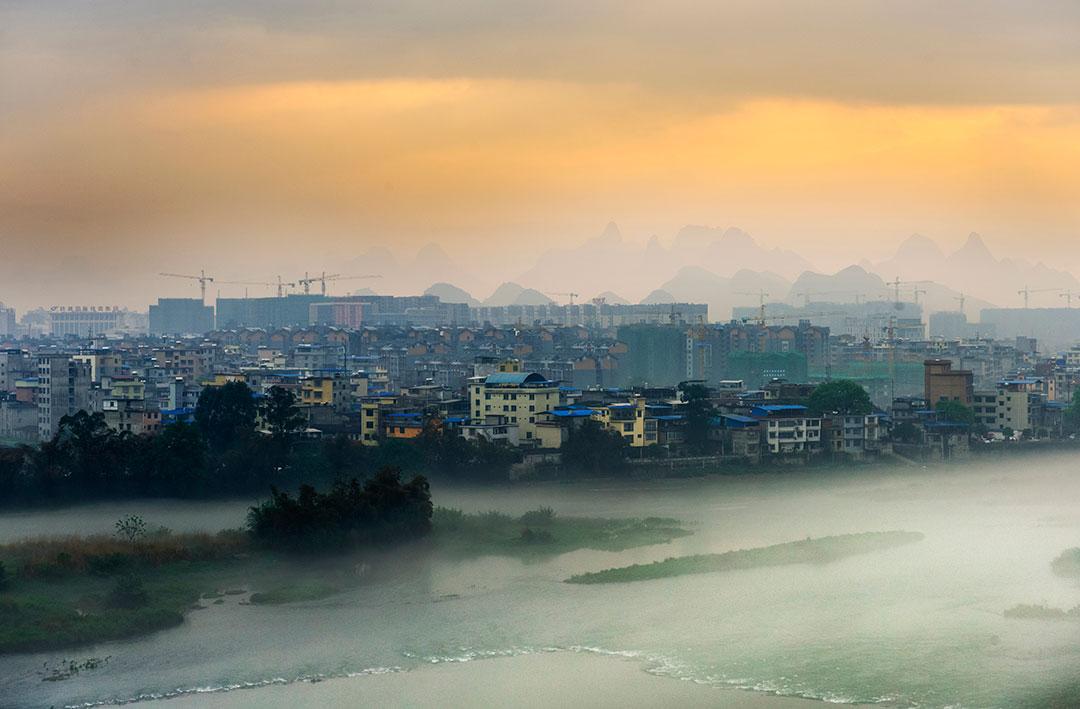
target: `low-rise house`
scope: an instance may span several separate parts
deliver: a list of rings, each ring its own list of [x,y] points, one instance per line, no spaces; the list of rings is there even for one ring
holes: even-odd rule
[[[773,455],[819,452],[821,448],[821,418],[810,415],[807,407],[800,405],[779,404],[755,406],[750,415],[761,421],[762,442],[763,450]]]

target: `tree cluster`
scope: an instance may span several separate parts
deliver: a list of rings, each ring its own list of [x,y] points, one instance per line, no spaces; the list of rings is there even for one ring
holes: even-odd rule
[[[561,455],[564,468],[570,472],[589,476],[617,472],[626,458],[628,446],[622,436],[615,432],[607,430],[598,422],[587,418],[581,425],[570,429],[567,440],[562,444]]]
[[[430,532],[433,509],[428,482],[422,475],[407,482],[402,482],[400,469],[387,467],[380,470],[371,478],[361,484],[355,477],[349,483],[339,480],[324,494],[309,485],[302,485],[295,497],[274,488],[268,501],[250,508],[247,527],[256,539],[272,547],[299,550],[332,552],[363,545],[406,541],[419,538]]]
[[[470,442],[443,431],[432,431],[417,443],[389,440],[370,448],[344,437],[327,440],[304,440],[299,434],[306,420],[290,390],[273,386],[260,401],[244,382],[232,382],[220,387],[205,388],[194,411],[194,423],[172,423],[156,435],[135,435],[109,429],[103,414],[81,412],[62,418],[56,435],[40,447],[0,448],[0,505],[127,497],[171,497],[194,498],[262,492],[271,486],[294,488],[301,484],[327,485],[339,478],[364,477],[386,466],[480,479],[505,478],[510,465],[517,460],[517,451],[485,441]]]
[[[833,414],[857,416],[870,414],[874,409],[868,392],[856,382],[848,380],[835,380],[820,384],[812,392],[807,403],[811,413],[817,416]]]

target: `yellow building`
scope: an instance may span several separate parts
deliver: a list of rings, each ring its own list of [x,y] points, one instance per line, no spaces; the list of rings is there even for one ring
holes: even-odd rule
[[[594,409],[593,419],[599,422],[608,430],[617,433],[623,437],[627,444],[633,447],[643,447],[658,444],[657,422],[655,418],[646,417],[646,403],[644,397],[635,397],[629,402],[612,404]]]
[[[549,381],[538,373],[527,373],[520,371],[520,362],[509,362],[499,366],[501,370],[482,379],[476,378],[469,384],[470,402],[470,416],[473,422],[482,423],[495,416],[502,417],[505,423],[517,425],[519,433],[519,441],[526,445],[536,445],[538,441],[537,422],[543,418],[540,414],[547,412],[559,405],[559,392],[557,383]]]
[[[351,397],[352,383],[349,378],[344,375],[328,374],[330,375],[321,375],[305,376],[300,379],[300,388],[299,405],[304,406],[332,406],[339,410],[343,410],[347,407]]]
[[[360,433],[359,440],[363,445],[374,446],[378,445],[382,434],[384,422],[384,416],[397,405],[397,396],[375,396],[364,399],[360,406]]]

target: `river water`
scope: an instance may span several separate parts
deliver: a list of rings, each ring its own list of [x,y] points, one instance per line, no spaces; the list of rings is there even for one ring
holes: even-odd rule
[[[436,503],[474,511],[494,509],[517,514],[547,504],[563,515],[677,517],[695,533],[669,544],[618,552],[580,551],[536,562],[491,556],[456,562],[408,552],[380,560],[376,581],[323,601],[273,607],[239,605],[235,600],[191,614],[182,626],[144,638],[63,652],[0,657],[0,706],[85,705],[324,677],[408,670],[433,662],[476,660],[560,649],[635,658],[644,671],[674,678],[838,702],[940,707],[1080,706],[1080,622],[1004,619],[1001,611],[1020,602],[1069,608],[1080,603],[1080,584],[1052,575],[1049,562],[1067,547],[1080,546],[1080,467],[1074,457],[1040,457],[959,468],[812,472],[662,481],[532,485],[490,489],[435,487]],[[825,564],[756,569],[616,585],[577,586],[561,582],[574,573],[692,553],[718,552],[825,535],[905,529],[926,534],[920,543]],[[209,504],[138,502],[0,516],[0,542],[30,534],[110,531],[114,519],[131,512],[179,531],[241,526],[248,500]],[[42,663],[109,655],[109,664],[62,682],[41,682]]]

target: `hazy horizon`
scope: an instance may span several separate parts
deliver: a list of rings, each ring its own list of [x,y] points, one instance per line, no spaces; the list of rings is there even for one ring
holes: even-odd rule
[[[764,245],[798,251],[825,273],[862,259],[882,260],[910,233],[926,234],[950,250],[978,231],[996,254],[1080,270],[1077,239],[1080,181],[1080,7],[1066,2],[1044,3],[1038,13],[1019,2],[877,5],[843,2],[809,3],[733,2],[709,9],[680,1],[660,9],[645,3],[508,3],[493,9],[481,3],[348,3],[327,0],[297,8],[282,3],[238,2],[143,6],[117,2],[0,3],[0,260],[1,300],[20,307],[74,302],[143,305],[157,295],[190,295],[193,289],[156,278],[156,272],[212,270],[222,279],[261,280],[331,269],[374,247],[388,247],[406,257],[433,241],[459,260],[500,270],[483,283],[458,285],[482,292],[519,275],[514,266],[551,247],[575,247],[614,219],[630,242],[669,238],[686,223],[742,228]]]

